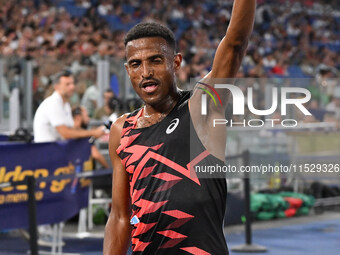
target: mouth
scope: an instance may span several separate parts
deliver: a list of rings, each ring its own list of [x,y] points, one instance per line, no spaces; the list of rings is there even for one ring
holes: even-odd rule
[[[146,81],[141,84],[141,87],[142,91],[146,92],[147,93],[151,93],[155,92],[157,88],[159,85],[159,83],[155,81]]]

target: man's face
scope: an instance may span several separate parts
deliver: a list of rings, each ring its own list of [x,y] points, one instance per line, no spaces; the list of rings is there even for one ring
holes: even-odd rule
[[[156,105],[163,102],[169,98],[176,90],[174,71],[179,70],[182,58],[181,54],[174,54],[174,52],[164,39],[160,37],[150,37],[148,38],[141,38],[128,42],[126,49],[127,62],[125,65],[127,71],[134,89],[141,99],[148,105]]]
[[[104,95],[104,104],[107,105],[109,104],[110,100],[114,95],[112,92],[105,92]]]
[[[63,76],[59,79],[59,83],[55,86],[56,91],[58,91],[63,98],[67,100],[68,99],[72,96],[75,90],[74,78],[71,76],[69,77]]]
[[[80,114],[78,111],[74,116],[73,114],[74,126],[76,128],[88,129],[87,128],[90,121],[90,119],[88,113],[88,112],[85,107],[81,106],[80,108],[81,110]]]

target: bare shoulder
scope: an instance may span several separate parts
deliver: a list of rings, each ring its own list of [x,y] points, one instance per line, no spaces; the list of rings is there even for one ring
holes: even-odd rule
[[[128,115],[128,113],[126,113],[119,117],[111,126],[110,130],[110,134],[109,143],[110,147],[118,148],[120,141],[121,136],[124,124],[125,121]]]
[[[126,113],[117,118],[117,120],[112,124],[111,128],[113,127],[115,129],[120,129],[122,130],[124,123],[126,119],[129,114],[130,113]]]

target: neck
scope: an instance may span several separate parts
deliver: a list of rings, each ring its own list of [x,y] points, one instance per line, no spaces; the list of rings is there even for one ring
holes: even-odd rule
[[[163,100],[157,104],[153,105],[147,104],[144,106],[144,115],[145,117],[156,114],[167,114],[171,111],[178,101],[180,97],[180,95],[179,90],[176,90],[175,93],[172,94],[167,97]]]
[[[59,91],[55,91],[62,97],[62,99],[64,103],[68,102],[68,97],[63,96]]]

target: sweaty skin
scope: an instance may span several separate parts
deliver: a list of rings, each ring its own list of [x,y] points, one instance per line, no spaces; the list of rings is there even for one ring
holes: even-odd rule
[[[142,116],[138,119],[137,128],[149,126],[161,121],[171,110],[177,102],[179,95],[175,80],[175,73],[179,70],[182,59],[181,54],[175,54],[163,38],[157,37],[150,37],[131,41],[127,44],[126,51],[127,62],[125,67],[136,92],[145,103],[145,107]],[[116,151],[120,143],[120,138],[126,114],[118,119],[111,127],[109,145],[109,151],[113,167],[112,208],[105,230],[104,247],[103,255],[125,255],[130,241],[131,225],[130,226],[131,206],[129,191],[129,180],[128,175]],[[210,78],[234,78],[241,64],[253,26],[255,13],[255,0],[235,0],[230,23],[225,36],[217,48],[213,64],[212,70],[203,81],[208,82]],[[196,131],[205,148],[213,155],[223,160],[225,148],[225,128],[215,129],[211,128],[212,119],[224,117],[224,110],[227,103],[228,95],[223,89],[219,91],[224,107],[216,108],[213,101],[208,98],[208,107],[211,113],[202,119],[200,112],[200,102],[203,91],[196,88],[204,86],[196,85],[193,95],[189,100],[189,110]]]
[[[145,106],[143,116],[138,120],[137,125],[138,128],[149,126],[158,122],[164,118],[171,110],[175,105],[179,97],[179,93],[177,87],[175,86],[175,72],[179,70],[182,57],[180,54],[175,54],[167,44],[167,43],[162,37],[153,37],[151,38],[143,38],[132,41],[128,43],[126,48],[127,56],[127,62],[125,66],[134,89],[141,99],[145,102]]]

